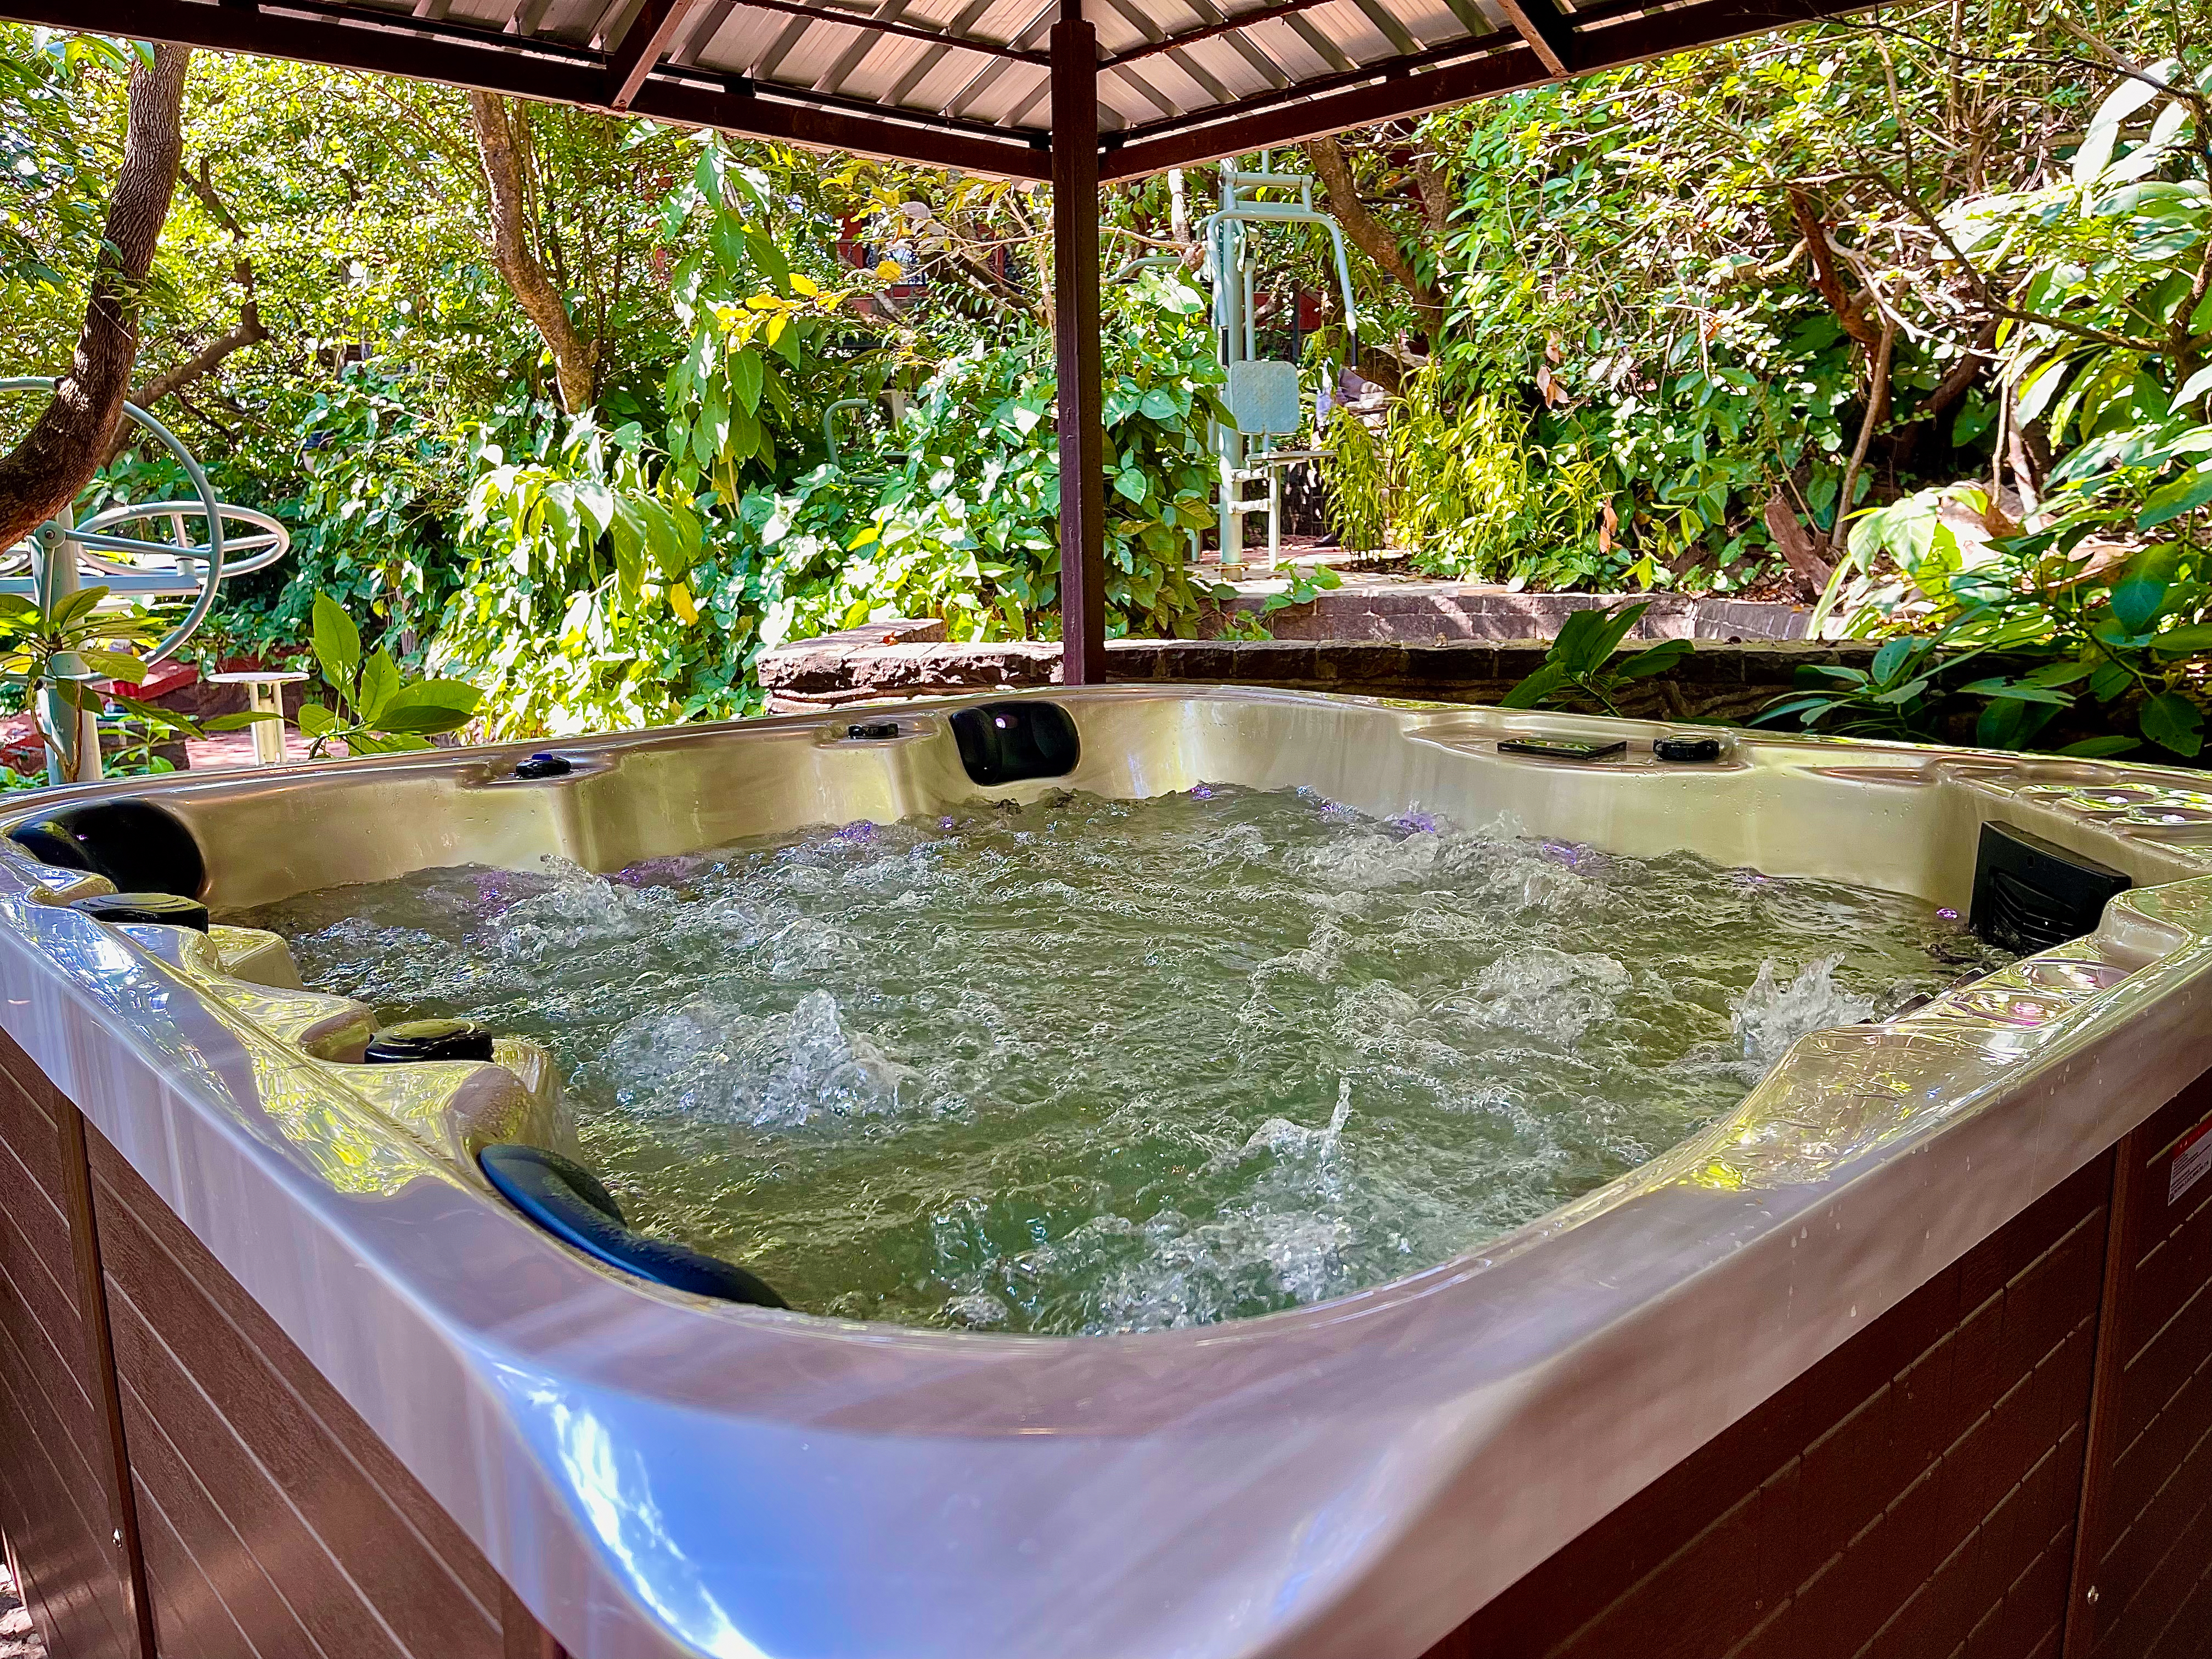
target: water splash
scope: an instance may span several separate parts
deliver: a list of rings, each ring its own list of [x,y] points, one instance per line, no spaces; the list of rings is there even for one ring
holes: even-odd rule
[[[1780,1060],[1791,1045],[1811,1031],[1856,1024],[1875,1014],[1875,998],[1840,988],[1834,979],[1841,957],[1828,957],[1809,963],[1786,983],[1780,981],[1774,959],[1763,959],[1752,985],[1731,1004],[1731,1030],[1744,1057],[1761,1076]]]

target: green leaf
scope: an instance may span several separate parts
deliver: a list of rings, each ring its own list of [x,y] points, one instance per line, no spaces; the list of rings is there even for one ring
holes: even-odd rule
[[[2212,392],[2212,365],[2195,372],[2185,381],[2171,400],[2169,413],[2179,413],[2187,405]]]
[[[215,717],[204,722],[203,729],[210,733],[240,730],[258,723],[281,720],[283,717],[270,711],[242,711]]]
[[[2130,76],[2120,81],[2098,106],[2090,121],[2083,140],[2071,162],[2072,182],[2079,187],[2093,184],[2109,165],[2120,133],[2130,116],[2163,93],[2145,78]],[[2172,60],[2166,60],[2153,69],[2150,79],[2164,79],[2157,71],[2166,69]]]
[[[472,714],[481,703],[483,695],[477,687],[465,681],[450,678],[431,678],[412,682],[401,688],[386,706],[387,714],[392,709],[421,707],[435,707]]]
[[[2087,738],[2065,745],[2056,751],[2059,755],[2087,757],[2101,757],[2129,752],[2142,746],[2138,739],[2124,735],[2110,734]]]
[[[105,600],[110,591],[106,586],[95,586],[81,589],[63,598],[54,605],[51,625],[58,631],[88,618],[93,611]]]
[[[387,733],[424,734],[451,731],[466,724],[471,717],[470,710],[428,704],[387,708],[374,724],[379,732]]]
[[[1979,681],[1960,688],[1961,694],[1986,696],[2002,701],[2043,703],[2060,707],[2070,706],[2075,700],[2070,694],[2014,680],[1995,678]]]
[[[2110,610],[2130,637],[2148,634],[2160,614],[2180,563],[2181,550],[2176,544],[2162,544],[2144,549],[2130,560],[2110,592]]]
[[[2212,650],[2212,624],[2191,624],[2166,630],[2155,635],[2152,642],[2152,648],[2160,654],[2177,657]]]
[[[757,231],[747,230],[744,239],[757,269],[778,290],[787,290],[790,283],[790,269],[787,258],[770,237]]]
[[[2108,702],[2124,694],[2135,682],[2125,665],[2107,661],[2099,665],[2091,674],[2089,686],[2092,694],[2100,702]]]
[[[1566,619],[1549,653],[1550,659],[1563,665],[1571,674],[1592,672],[1603,665],[1650,606],[1647,600],[1608,611],[1599,606],[1577,610]]]
[[[1914,657],[1917,641],[1910,638],[1901,637],[1887,641],[1876,652],[1870,666],[1870,678],[1877,684],[1887,684]]]
[[[331,731],[337,724],[336,717],[331,710],[318,703],[308,702],[301,704],[294,715],[295,723],[302,733],[312,738],[319,737]]]
[[[1639,678],[1669,672],[1683,659],[1692,654],[1694,648],[1691,641],[1679,639],[1663,641],[1631,658],[1613,672],[1621,679]]]
[[[766,377],[765,364],[758,354],[748,346],[730,359],[729,367],[732,389],[748,414],[757,414]]]
[[[1115,493],[1135,503],[1141,504],[1146,494],[1147,482],[1141,468],[1131,466],[1116,472],[1114,481]]]
[[[1537,707],[1567,683],[1568,676],[1565,669],[1555,662],[1547,662],[1519,682],[1498,700],[1499,708],[1522,708]]]
[[[373,724],[400,688],[400,676],[397,666],[386,651],[380,647],[363,665],[356,714],[363,723]]]
[[[1802,723],[1808,726],[1814,723],[1812,716],[1814,712],[1825,712],[1844,705],[1835,697],[1822,696],[1806,696],[1784,699],[1759,710],[1753,718],[1753,724],[1765,723],[1791,714],[1804,715]]]
[[[326,680],[337,690],[349,690],[353,676],[361,661],[362,644],[359,630],[343,609],[327,593],[318,592],[313,606],[312,647]]]
[[[148,670],[143,659],[127,654],[85,647],[78,653],[86,668],[93,673],[131,684],[142,684]]]
[[[1152,419],[1163,422],[1171,420],[1181,412],[1174,395],[1164,388],[1155,388],[1144,395],[1139,405],[1140,413]]]
[[[2184,473],[2181,477],[2151,492],[2136,516],[2137,528],[2147,531],[2212,501],[2212,463],[2207,463]]]
[[[615,556],[618,584],[625,596],[635,596],[642,584],[644,532],[641,520],[633,503],[626,500],[619,502],[613,520],[610,539]]]
[[[2185,757],[2195,757],[2203,746],[2203,714],[2197,706],[2178,692],[2166,691],[2148,699],[2141,710],[2140,725],[2144,735],[2155,744]]]

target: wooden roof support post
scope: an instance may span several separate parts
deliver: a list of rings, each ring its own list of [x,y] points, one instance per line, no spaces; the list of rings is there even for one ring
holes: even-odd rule
[[[1082,15],[1082,0],[1061,0],[1060,19],[1051,30],[1051,146],[1054,268],[1054,319],[1060,489],[1060,538],[1064,684],[1098,684],[1106,678],[1104,638],[1103,362],[1101,340],[1097,64],[1095,28]]]

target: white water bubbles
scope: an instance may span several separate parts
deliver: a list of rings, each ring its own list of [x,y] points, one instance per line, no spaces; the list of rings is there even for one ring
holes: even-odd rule
[[[618,1029],[596,1068],[615,1100],[635,1113],[760,1127],[796,1127],[823,1116],[845,1117],[919,1109],[924,1089],[919,1073],[890,1059],[865,1037],[846,1030],[835,999],[827,991],[809,991],[788,1015],[753,1015],[731,1005],[698,997],[677,1008],[643,1014]]]
[[[1161,1328],[1278,1311],[1375,1285],[1469,1249],[1634,1168],[1726,1111],[1796,1035],[1883,1010],[1958,975],[1957,939],[1916,902],[1821,882],[1775,879],[1678,854],[1644,860],[1418,809],[1372,817],[1314,793],[1205,787],[1142,802],[1061,793],[659,858],[606,875],[551,860],[520,872],[454,869],[295,899],[249,919],[287,933],[310,982],[374,1004],[382,1018],[458,1014],[546,1042],[563,1066],[586,1156],[641,1227],[744,1262],[802,1310],[953,1328],[1069,1334]]]

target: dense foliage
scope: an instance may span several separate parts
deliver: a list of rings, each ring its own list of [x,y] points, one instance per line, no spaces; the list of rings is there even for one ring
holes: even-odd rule
[[[1356,320],[1361,395],[1319,430],[1333,527],[1355,550],[1405,544],[1428,569],[1551,586],[1825,592],[1824,613],[1946,648],[1904,646],[1864,683],[1814,685],[1779,719],[2024,744],[2128,738],[2190,755],[2200,741],[2206,586],[2197,560],[2212,497],[2212,335],[2204,217],[2211,195],[2197,14],[1964,1],[1753,40],[1306,147],[1304,159],[1352,245],[1357,319],[1342,316],[1319,236],[1275,236],[1261,279],[1262,327],[1333,388]],[[752,708],[754,659],[780,641],[899,614],[940,617],[956,639],[1053,637],[1059,596],[1048,214],[1037,188],[838,161],[575,112],[471,100],[434,87],[199,54],[190,72],[184,176],[147,295],[141,389],[205,456],[227,495],[284,516],[296,540],[284,567],[240,582],[201,645],[210,653],[304,652],[316,594],[328,593],[396,663],[479,687],[484,729],[516,735],[726,714]],[[1176,635],[1212,624],[1196,553],[1214,533],[1209,424],[1222,414],[1196,235],[1210,173],[1107,192],[1109,602],[1113,630]],[[118,133],[128,46],[0,26],[0,348],[13,371],[52,373],[66,358]],[[112,458],[85,504],[173,489],[167,460],[135,449]],[[29,412],[0,404],[0,436]]]

